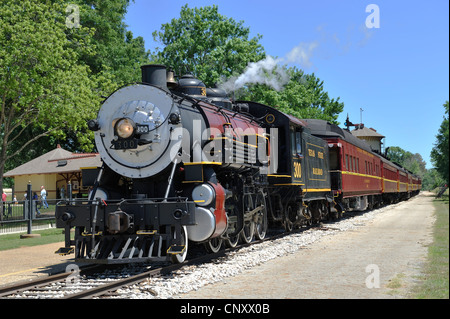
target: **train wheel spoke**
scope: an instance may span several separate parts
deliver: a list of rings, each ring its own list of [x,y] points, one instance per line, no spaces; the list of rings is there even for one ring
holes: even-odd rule
[[[223,241],[223,239],[219,238],[214,238],[205,243],[205,247],[208,252],[211,253],[216,253],[221,249]]]
[[[261,211],[259,211],[256,218],[255,219],[255,235],[258,240],[261,240],[265,238],[268,228],[268,224],[267,209],[264,195],[261,191],[257,194],[256,203],[255,207],[262,207]]]
[[[251,222],[246,222],[240,234],[241,239],[243,243],[249,243],[253,241],[255,233],[255,226],[254,222],[250,221]]]

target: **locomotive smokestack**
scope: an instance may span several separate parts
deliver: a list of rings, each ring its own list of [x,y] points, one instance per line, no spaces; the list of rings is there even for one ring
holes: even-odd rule
[[[168,90],[167,85],[167,75],[166,66],[162,65],[143,65],[142,67],[141,65],[142,78],[142,82],[150,84],[161,88],[165,90]]]

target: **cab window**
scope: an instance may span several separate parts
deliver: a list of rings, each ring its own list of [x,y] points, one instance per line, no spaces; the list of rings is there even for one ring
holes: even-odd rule
[[[301,134],[300,132],[296,132],[296,150],[297,154],[301,154],[302,152],[302,148],[301,144],[302,144],[301,138]]]
[[[293,131],[292,130],[290,135],[291,137],[291,151],[293,156],[297,155],[296,154],[296,149],[295,132]]]
[[[302,152],[302,147],[301,132],[291,130],[290,134],[291,138],[291,148],[292,156],[296,156],[301,154]]]

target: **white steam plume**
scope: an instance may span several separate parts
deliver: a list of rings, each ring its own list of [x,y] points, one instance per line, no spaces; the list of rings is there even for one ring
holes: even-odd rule
[[[285,57],[276,59],[270,56],[268,56],[264,59],[257,62],[250,62],[245,70],[243,74],[229,78],[223,83],[218,86],[228,92],[235,91],[243,87],[247,84],[264,84],[269,86],[278,91],[282,89],[289,81],[290,79],[283,64],[295,63],[305,67],[312,67],[311,59],[313,52],[318,46],[318,42],[313,42],[311,43],[301,43],[290,51]]]
[[[319,45],[320,44],[316,41],[309,43],[301,43],[297,46],[292,49],[285,57],[283,60],[287,63],[295,63],[308,68],[312,66],[311,58],[313,54],[313,52]]]
[[[289,80],[289,77],[283,68],[278,65],[281,59],[275,59],[268,55],[266,58],[257,62],[253,62],[249,63],[243,74],[230,78],[219,86],[228,92],[237,90],[248,84],[265,84],[279,91]]]

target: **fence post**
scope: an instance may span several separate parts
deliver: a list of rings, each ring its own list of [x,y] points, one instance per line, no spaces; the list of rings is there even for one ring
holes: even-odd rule
[[[32,188],[31,181],[29,181],[29,182],[27,185],[27,191],[28,209],[28,223],[27,234],[31,234],[32,230],[32,216],[33,218],[32,209],[33,200],[32,197]]]
[[[71,205],[72,199],[72,185],[70,181],[69,181],[67,185],[67,189],[69,202]]]
[[[40,237],[40,234],[32,234],[32,228],[33,210],[33,206],[32,189],[31,180],[27,185],[27,198],[25,202],[25,205],[27,205],[28,211],[28,221],[27,234],[20,235],[21,240],[22,239],[27,238]]]

